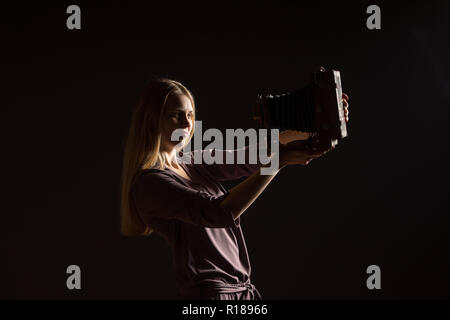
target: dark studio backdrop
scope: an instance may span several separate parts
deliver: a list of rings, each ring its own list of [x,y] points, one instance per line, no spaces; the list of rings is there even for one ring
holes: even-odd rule
[[[257,93],[283,93],[305,85],[314,69],[321,65],[341,71],[343,88],[350,97],[349,137],[339,143],[336,149],[306,166],[285,167],[241,219],[252,266],[252,280],[265,299],[428,299],[450,297],[449,219],[448,186],[450,95],[450,6],[448,1],[399,2],[351,2],[335,1],[290,5],[275,3],[229,7],[225,3],[191,7],[170,3],[164,6],[149,2],[63,2],[52,5],[40,2],[2,6],[1,27],[2,106],[1,111],[3,187],[1,228],[0,299],[174,299],[175,279],[169,247],[159,236],[130,239],[119,235],[119,187],[123,150],[132,110],[148,78],[159,75],[181,81],[195,96],[199,120],[203,121],[203,131],[209,128],[257,128],[251,117]],[[66,289],[66,266],[79,265],[82,273],[82,291]],[[81,30],[66,29],[66,8],[73,3],[81,7]],[[381,30],[368,30],[366,8],[373,3],[381,7]],[[369,290],[366,286],[368,265],[381,267],[381,290]]]

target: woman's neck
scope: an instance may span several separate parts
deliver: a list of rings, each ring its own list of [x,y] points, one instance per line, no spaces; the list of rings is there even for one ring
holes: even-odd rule
[[[178,164],[176,156],[176,149],[174,148],[170,150],[161,150],[161,152],[167,160],[166,165],[167,166],[176,170],[181,168],[180,167]]]

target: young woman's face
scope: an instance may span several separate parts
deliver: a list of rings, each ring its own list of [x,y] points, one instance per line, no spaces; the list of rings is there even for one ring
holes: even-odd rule
[[[184,95],[179,95],[175,94],[168,97],[162,123],[162,135],[161,146],[163,150],[169,151],[179,143],[188,138],[193,127],[193,108],[190,99]],[[178,135],[179,139],[176,141],[171,141],[172,134],[176,129],[180,129],[181,136]]]

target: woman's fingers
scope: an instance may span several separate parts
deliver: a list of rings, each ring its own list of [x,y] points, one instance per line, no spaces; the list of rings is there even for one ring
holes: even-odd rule
[[[349,105],[348,100],[347,102],[348,96],[345,94],[342,95],[343,99],[344,114],[346,122],[350,121],[349,120],[349,119],[348,115],[349,113],[348,109]]]
[[[279,139],[281,144],[287,144],[293,141],[300,140],[307,140],[309,136],[309,134],[305,132],[296,131],[292,130],[286,130],[279,133]]]
[[[344,114],[346,122],[350,121],[349,120],[349,116],[348,118],[349,112],[348,107],[349,109],[349,104],[347,100],[349,99],[348,95],[344,93],[342,95],[343,100]]]
[[[296,140],[291,142],[290,141],[287,145],[286,143],[286,150],[295,150],[304,149],[307,145],[307,140]]]

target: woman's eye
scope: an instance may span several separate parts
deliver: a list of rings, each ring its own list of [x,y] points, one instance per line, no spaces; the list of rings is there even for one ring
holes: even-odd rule
[[[176,114],[171,114],[170,117],[173,118],[179,118],[184,116],[183,114],[179,113],[174,113]],[[187,117],[189,119],[191,119],[193,115],[192,114],[188,114]]]

